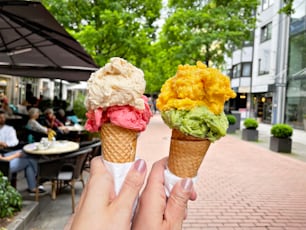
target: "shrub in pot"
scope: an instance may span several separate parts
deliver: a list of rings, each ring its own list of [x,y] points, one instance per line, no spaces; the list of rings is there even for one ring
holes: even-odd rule
[[[0,218],[4,218],[11,217],[15,214],[13,213],[20,211],[22,207],[22,198],[20,194],[15,188],[11,186],[9,181],[7,177],[3,175],[3,174],[0,170],[0,208],[1,206],[0,213]]]
[[[235,133],[236,129],[235,122],[236,124],[236,117],[234,115],[228,114],[227,117],[229,125],[228,130],[227,128],[227,133]]]
[[[257,120],[256,120],[253,118],[246,118],[243,123],[244,127],[245,127],[242,131],[242,138],[243,140],[252,141],[258,141],[258,129],[257,131],[258,124]]]
[[[272,126],[271,130],[270,130],[272,135],[270,138],[270,150],[277,152],[291,153],[292,145],[292,141],[290,137],[291,137],[293,133],[293,129],[290,125],[286,124],[276,124]]]

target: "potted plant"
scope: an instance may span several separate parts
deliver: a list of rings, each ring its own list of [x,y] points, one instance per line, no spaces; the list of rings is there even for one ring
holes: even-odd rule
[[[15,213],[21,210],[22,206],[22,198],[20,194],[15,188],[11,186],[9,181],[7,177],[3,175],[3,174],[0,170],[0,208],[1,206],[0,213],[0,220],[5,222],[9,220]]]
[[[236,124],[236,117],[234,115],[228,114],[227,117],[229,125],[228,130],[227,128],[227,133],[235,133],[236,129],[235,122]]]
[[[246,118],[243,123],[243,124],[245,127],[242,131],[242,138],[243,140],[252,141],[258,141],[258,129],[257,131],[258,124],[257,120],[256,120],[253,118]]]
[[[272,135],[270,138],[270,150],[277,152],[291,153],[292,145],[292,141],[290,137],[291,137],[293,133],[293,129],[290,125],[284,124],[276,124],[272,126],[271,130],[270,130]]]

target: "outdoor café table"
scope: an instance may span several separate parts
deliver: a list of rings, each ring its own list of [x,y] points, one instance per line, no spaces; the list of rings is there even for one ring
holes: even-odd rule
[[[60,129],[67,130],[68,132],[64,134],[65,138],[65,139],[73,141],[80,142],[83,138],[84,134],[86,137],[86,131],[84,127],[84,126],[79,125],[77,124],[78,125],[66,126],[60,127]]]
[[[25,152],[30,155],[34,156],[42,160],[48,160],[57,159],[61,157],[61,155],[67,153],[75,151],[79,149],[79,143],[71,141],[63,140],[58,140],[60,141],[55,141],[49,142],[49,144],[45,147],[39,142],[28,144],[23,147],[24,152]],[[56,189],[52,189],[52,193],[51,195],[52,199],[56,199]],[[38,202],[38,195],[36,195],[36,199]]]
[[[85,128],[83,126],[79,125],[74,125],[70,126],[64,126],[64,129],[69,130],[67,131],[72,132],[81,133],[83,131],[85,131]]]
[[[23,148],[24,152],[35,155],[46,156],[58,155],[67,153],[75,151],[79,149],[79,144],[80,143],[71,141],[65,140],[60,140],[58,141],[50,142],[50,146],[49,146],[45,148],[41,148],[40,143],[38,142],[33,143],[25,145]]]

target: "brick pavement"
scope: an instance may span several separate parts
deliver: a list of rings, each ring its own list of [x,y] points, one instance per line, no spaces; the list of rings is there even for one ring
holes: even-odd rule
[[[306,162],[295,160],[286,155],[272,152],[259,144],[242,141],[238,135],[229,135],[211,145],[200,169],[196,188],[198,195],[196,202],[189,202],[188,215],[183,228],[185,230],[208,229],[224,230],[237,229],[254,229],[258,230],[265,229],[275,230],[282,229],[306,229]],[[136,155],[147,160],[149,169],[153,162],[168,155],[171,131],[161,120],[160,115],[155,115],[151,120],[148,129],[140,135]],[[63,229],[71,214],[71,203],[69,190],[64,194],[60,194],[54,202],[48,196],[41,199],[40,208],[40,214],[28,229],[38,230],[43,229]],[[78,199],[82,189],[78,187],[76,195]]]
[[[220,229],[224,230],[237,229],[269,229],[273,230],[284,229],[306,229],[306,163],[288,157],[288,156],[270,151],[254,143],[247,142],[232,136],[227,136],[212,144],[200,169],[196,186],[198,197],[196,201],[189,203],[188,213],[188,217],[184,224],[184,229]],[[156,160],[167,155],[170,139],[170,131],[165,125],[160,122],[160,117],[157,115],[151,120],[149,129],[142,134],[139,141],[138,155],[146,159],[150,165]]]

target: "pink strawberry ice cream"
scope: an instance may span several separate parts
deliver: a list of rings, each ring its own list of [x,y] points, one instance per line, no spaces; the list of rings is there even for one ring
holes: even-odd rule
[[[93,132],[98,132],[104,123],[110,123],[128,129],[138,131],[144,131],[152,114],[148,103],[148,99],[143,95],[145,90],[145,83],[143,71],[137,68],[123,59],[116,57],[111,59],[110,63],[107,63],[104,67],[93,73],[88,81],[88,90],[85,103],[87,110],[86,116],[87,120],[85,126],[86,130]]]

